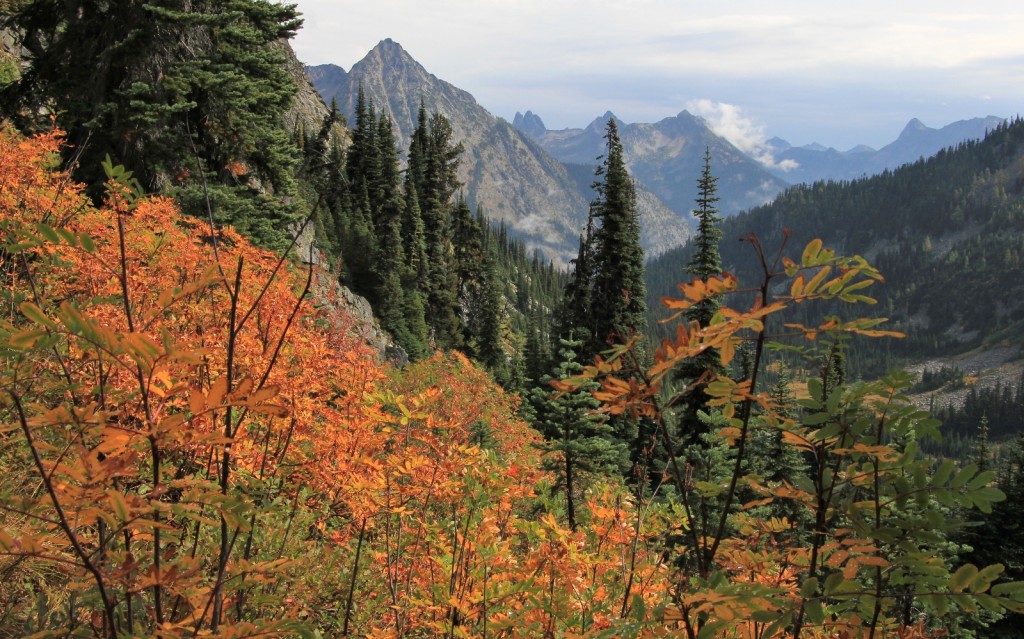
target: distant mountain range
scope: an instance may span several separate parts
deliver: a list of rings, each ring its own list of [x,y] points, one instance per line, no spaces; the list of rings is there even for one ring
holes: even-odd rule
[[[938,129],[928,127],[916,118],[909,122],[895,141],[877,150],[862,144],[844,152],[817,144],[795,147],[778,137],[767,141],[777,164],[770,171],[778,177],[792,183],[810,183],[820,180],[850,180],[877,174],[923,158],[928,158],[945,148],[957,146],[964,141],[982,139],[985,134],[1004,122],[1004,118],[989,116],[967,120],[958,121]],[[778,167],[793,167],[786,170]]]
[[[360,85],[379,111],[384,110],[393,118],[400,148],[406,150],[415,125],[421,100],[429,112],[438,111],[450,120],[456,140],[465,145],[460,171],[470,205],[482,207],[491,219],[504,221],[527,240],[528,245],[560,263],[575,256],[579,234],[585,225],[591,194],[588,181],[584,184],[566,167],[531,138],[480,106],[470,94],[432,75],[398,44],[389,39],[381,42],[347,72],[333,64],[308,67],[307,73],[326,101],[336,100],[340,110],[352,119]],[[652,256],[684,243],[691,233],[689,221],[675,213],[640,187],[640,206],[644,249]]]
[[[620,122],[619,129],[627,165],[634,178],[674,210],[687,215],[692,208],[697,194],[696,181],[700,174],[706,148],[710,150],[712,158],[712,172],[719,178],[718,187],[721,200],[718,205],[722,213],[727,216],[769,202],[788,185],[726,140],[712,132],[703,119],[683,111],[676,116],[664,119],[654,124],[628,124]],[[529,112],[516,115],[512,125],[530,136],[555,157],[564,162],[593,166],[603,151],[604,123],[614,116],[610,111],[582,129],[547,130],[539,116]]]

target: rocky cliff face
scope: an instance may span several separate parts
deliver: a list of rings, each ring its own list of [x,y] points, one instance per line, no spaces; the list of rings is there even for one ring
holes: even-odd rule
[[[286,125],[292,130],[318,131],[329,111],[324,101],[305,72],[303,64],[299,61],[287,40],[280,40],[277,44],[278,51],[282,56],[286,70],[296,86],[296,93],[288,110],[285,115]]]

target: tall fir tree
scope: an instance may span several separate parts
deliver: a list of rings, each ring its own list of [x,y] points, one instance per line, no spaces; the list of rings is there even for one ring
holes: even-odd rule
[[[406,270],[406,262],[402,233],[404,203],[402,198],[398,160],[390,118],[382,113],[377,123],[376,141],[378,170],[371,188],[377,200],[374,227],[376,238],[376,254],[374,258],[376,313],[385,329],[389,331],[399,345],[408,353],[419,353],[423,345],[420,337],[408,326],[406,314],[409,304],[406,297],[415,293],[414,288],[411,292],[402,285]]]
[[[427,117],[425,108],[421,102],[417,125],[409,148],[408,169],[409,181],[415,191],[424,230],[424,261],[420,283],[427,318],[436,344],[442,348],[460,348],[463,342],[459,319],[459,308],[457,296],[458,283],[453,262],[451,213],[452,199],[459,186],[457,172],[463,146],[453,141],[453,130],[445,116],[435,113]]]
[[[722,274],[722,265],[719,248],[722,233],[718,226],[720,218],[716,204],[720,199],[717,195],[717,177],[712,174],[710,149],[706,148],[701,175],[697,180],[698,196],[695,200],[697,207],[692,211],[697,220],[697,234],[693,241],[696,249],[686,268],[686,273],[707,282],[709,278]],[[684,445],[699,444],[708,431],[706,422],[700,419],[699,413],[707,408],[709,398],[703,383],[683,391],[680,401],[677,439]],[[692,386],[706,373],[714,374],[721,370],[721,362],[717,349],[708,349],[679,367],[676,379],[683,384]],[[703,327],[707,327],[720,307],[720,300],[715,296],[695,304],[685,312],[686,322],[696,322]]]
[[[695,251],[686,269],[687,273],[700,278],[706,282],[710,277],[720,275],[722,271],[722,263],[719,248],[722,235],[719,225],[721,220],[716,204],[720,199],[717,195],[717,184],[719,177],[712,175],[710,149],[706,148],[701,176],[697,181],[698,187],[698,196],[695,200],[697,207],[692,213],[697,219],[697,234],[694,240]],[[720,299],[712,297],[693,306],[687,313],[687,319],[691,321],[696,320],[703,326],[709,325],[711,319],[720,307]]]
[[[571,262],[572,271],[564,292],[558,315],[557,333],[559,338],[570,339],[573,335],[589,348],[593,337],[592,306],[593,265],[591,256],[593,249],[593,217],[589,217],[585,232],[580,235],[577,257]],[[584,358],[590,358],[594,354],[588,351],[583,353]]]
[[[610,343],[623,342],[646,331],[646,289],[643,277],[644,257],[640,242],[640,228],[634,184],[626,168],[623,150],[615,120],[609,119],[606,130],[606,154],[596,173],[598,180],[593,184],[598,197],[591,203],[591,215],[595,222],[593,237],[591,301],[592,317],[590,324],[592,331],[590,348],[591,354],[604,350]]]
[[[321,198],[321,205],[317,213],[317,239],[319,244],[332,259],[340,254],[344,227],[344,211],[347,205],[347,181],[344,171],[344,150],[336,130],[345,120],[338,109],[336,101],[332,99],[328,112],[322,121],[319,131],[314,135],[306,137],[303,146],[303,157],[300,173],[301,178],[310,184]]]
[[[636,204],[635,188],[626,168],[623,149],[615,120],[609,119],[605,133],[606,152],[596,172],[593,187],[598,196],[591,203],[586,234],[582,237],[574,271],[564,293],[559,320],[559,333],[562,338],[582,337],[581,359],[588,362],[610,346],[623,343],[635,337],[642,339],[633,353],[638,356],[627,362],[642,370],[647,358],[642,338],[646,331],[646,295],[643,251],[640,244],[640,227]],[[622,460],[621,467],[640,461],[653,434],[653,427],[623,415],[610,420],[609,425],[628,457]],[[631,373],[628,367],[623,373],[627,378]]]

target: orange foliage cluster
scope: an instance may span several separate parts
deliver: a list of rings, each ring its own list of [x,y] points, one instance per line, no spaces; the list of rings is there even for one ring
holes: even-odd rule
[[[26,634],[174,636],[293,634],[315,627],[326,635],[419,636],[575,636],[608,627],[646,596],[652,605],[667,588],[653,531],[663,523],[651,512],[641,524],[627,492],[611,484],[590,496],[590,524],[574,534],[541,509],[534,489],[548,480],[540,470],[535,433],[516,416],[518,402],[460,354],[441,354],[401,371],[386,370],[359,339],[303,296],[310,273],[253,246],[230,229],[211,230],[202,220],[182,217],[168,199],[137,197],[128,177],[112,171],[105,205],[96,208],[56,165],[61,142],[58,132],[27,139],[5,129],[0,134],[0,227],[3,237],[5,371],[2,380],[4,471],[0,525],[0,567],[9,578],[0,589],[3,618],[20,620]],[[49,593],[45,611],[26,596],[29,591]]]
[[[887,612],[887,569],[898,564],[930,579],[934,609],[949,605],[942,593],[953,592],[964,607],[1024,607],[1024,586],[1004,585],[986,594],[1001,569],[965,566],[950,577],[938,558],[899,555],[899,545],[876,543],[847,529],[825,526],[838,507],[806,489],[742,478],[758,495],[751,508],[784,499],[816,514],[822,530],[814,546],[794,543],[791,524],[779,519],[757,520],[729,501],[717,530],[697,530],[691,504],[724,488],[696,485],[672,467],[679,502],[642,502],[618,480],[594,480],[576,531],[562,525],[549,501],[552,478],[541,471],[537,435],[517,415],[518,403],[464,356],[442,353],[398,371],[383,367],[340,313],[316,308],[308,297],[313,272],[254,247],[234,232],[181,216],[168,199],[140,197],[123,170],[108,166],[107,201],[97,209],[56,165],[61,142],[58,132],[29,139],[0,128],[0,263],[4,280],[0,322],[0,576],[0,635],[100,637],[243,637],[269,635],[396,637],[717,637],[741,639],[939,636],[932,623],[901,621]],[[1000,496],[977,469],[906,472],[914,455],[894,453],[883,427],[906,436],[919,411],[893,403],[890,388],[804,392],[800,400],[811,416],[802,423],[776,414],[782,408],[752,381],[722,377],[710,380],[706,390],[726,423],[720,434],[740,458],[757,407],[761,427],[782,429],[783,441],[827,462],[830,486],[868,496],[845,504],[850,519],[882,526],[891,506],[907,499],[880,492],[892,483],[911,495],[986,505]],[[760,298],[747,313],[724,308],[710,326],[682,325],[641,379],[616,379],[629,345],[587,371],[600,377],[605,412],[647,416],[666,434],[660,384],[680,362],[713,348],[728,362],[744,330],[762,336],[765,321],[791,304],[819,299],[866,300],[861,290],[882,277],[861,258],[839,259],[813,241],[798,264],[784,261],[790,294],[769,299],[767,279]],[[809,341],[831,331],[878,336],[877,320],[830,321],[820,326],[784,325]],[[682,286],[683,299],[666,301],[675,310],[738,288],[727,276]],[[678,540],[686,538],[698,568],[680,566]],[[742,475],[739,463],[725,490],[731,501]]]

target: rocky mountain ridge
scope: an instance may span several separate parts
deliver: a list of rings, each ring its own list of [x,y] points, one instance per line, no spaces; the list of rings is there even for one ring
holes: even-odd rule
[[[812,183],[819,180],[850,180],[877,174],[923,158],[929,158],[945,148],[953,147],[965,141],[981,139],[989,131],[1003,123],[1005,118],[990,116],[958,121],[936,129],[927,126],[916,118],[910,120],[896,140],[878,150],[865,145],[858,145],[845,152],[815,144],[795,147],[778,137],[767,141],[777,165],[789,160],[787,170],[776,168],[772,170],[775,175],[792,183]]]
[[[307,71],[325,101],[336,100],[340,110],[351,119],[360,87],[377,108],[391,114],[400,149],[405,149],[414,130],[421,101],[428,111],[440,113],[450,120],[456,141],[462,142],[465,148],[458,178],[465,184],[465,194],[472,207],[480,206],[492,220],[504,220],[511,229],[525,238],[530,248],[540,250],[545,257],[564,264],[576,254],[578,236],[585,225],[591,194],[570,176],[567,168],[532,139],[479,105],[472,95],[436,77],[417,62],[397,43],[388,39],[381,42],[346,73],[333,65],[312,66]],[[650,193],[641,193],[642,242],[648,254],[658,254],[685,242],[691,231],[689,220],[671,210]]]

